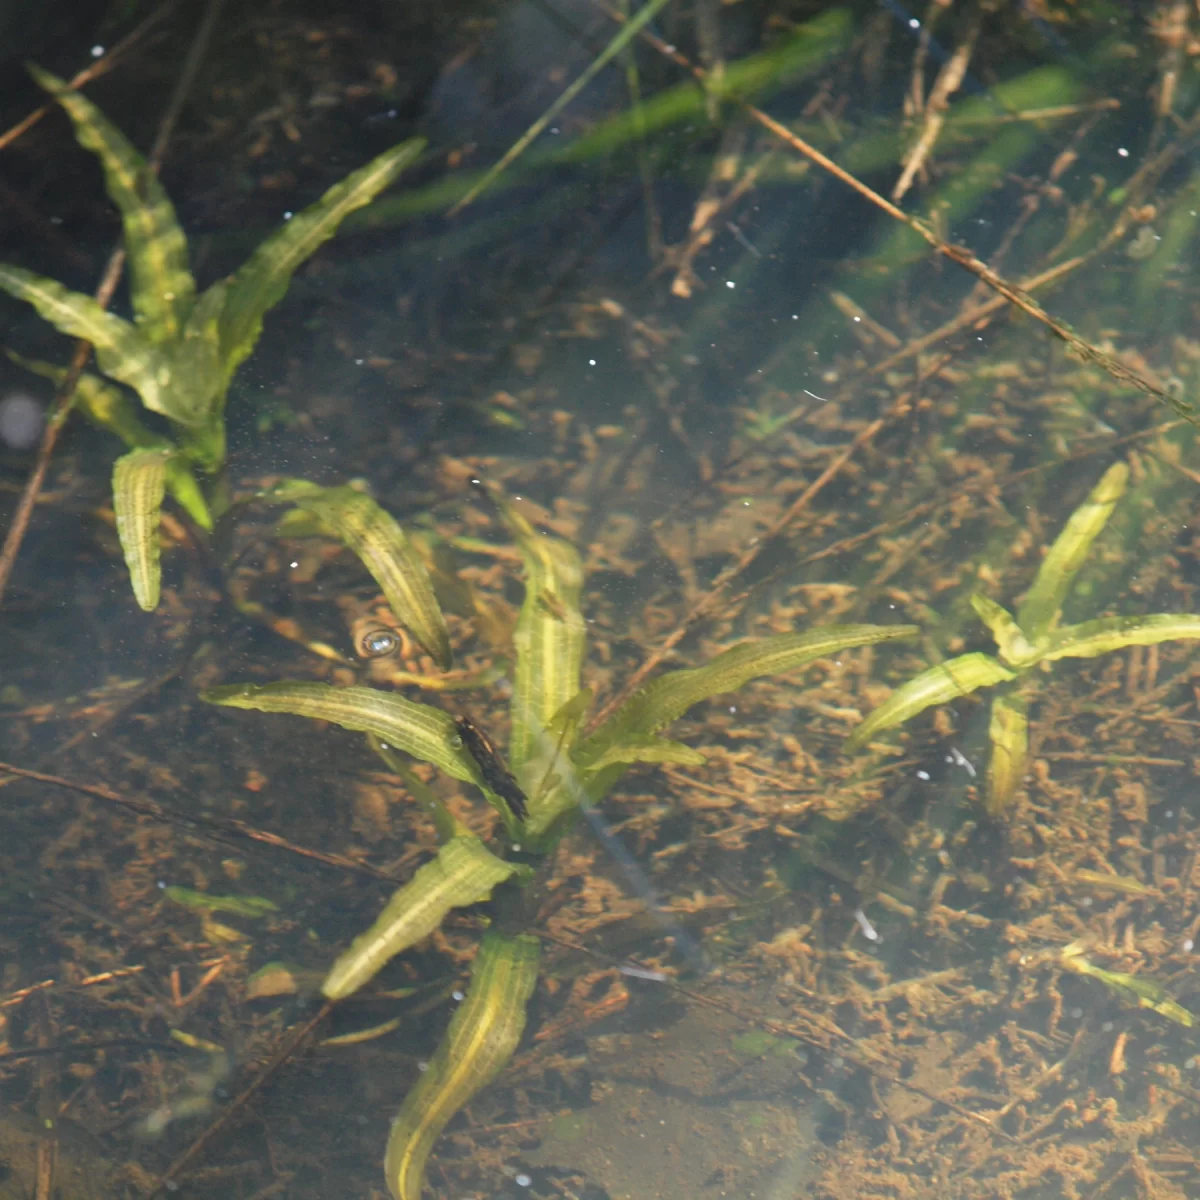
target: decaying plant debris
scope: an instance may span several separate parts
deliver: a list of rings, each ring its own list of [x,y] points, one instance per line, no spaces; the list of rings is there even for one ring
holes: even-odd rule
[[[387,425],[379,409],[308,380],[302,357],[280,354],[275,397],[290,413],[277,444],[300,457],[336,428],[346,437],[321,479],[363,477],[411,533],[437,593],[455,669],[439,671],[439,633],[403,629],[345,544],[261,504],[238,511],[222,573],[169,513],[163,599],[153,617],[130,611],[99,458],[73,450],[55,468],[12,605],[0,714],[8,762],[31,771],[0,790],[0,1194],[150,1196],[170,1177],[196,1197],[375,1195],[389,1118],[442,1037],[482,936],[482,910],[455,917],[309,1030],[321,981],[339,952],[436,850],[438,805],[482,839],[500,836],[505,816],[424,767],[370,760],[355,734],[203,706],[199,692],[234,679],[374,686],[460,714],[504,744],[517,556],[504,526],[469,481],[494,480],[529,522],[580,548],[590,658],[584,680],[604,707],[646,663],[691,668],[738,641],[833,624],[916,624],[918,639],[847,652],[701,705],[671,730],[706,762],[637,765],[556,850],[539,883],[542,977],[511,1066],[448,1127],[428,1168],[427,1194],[649,1197],[1185,1197],[1198,1193],[1200,856],[1198,667],[1188,642],[1133,647],[1040,672],[1025,772],[1002,814],[983,810],[989,710],[976,694],[919,714],[877,755],[843,753],[845,739],[908,678],[958,656],[992,651],[970,601],[979,592],[1019,605],[1059,530],[1113,463],[1127,463],[1128,485],[1075,580],[1062,620],[1200,610],[1194,428],[1093,361],[1082,363],[924,259],[909,230],[883,224],[823,275],[819,296],[752,319],[774,339],[747,349],[740,300],[794,221],[752,216],[779,187],[829,187],[734,115],[714,85],[688,112],[729,120],[729,136],[706,143],[691,230],[666,228],[651,279],[672,305],[603,281],[523,294],[539,318],[487,352],[507,373],[481,386],[478,347],[411,302],[406,345],[382,344],[328,258],[322,345],[429,417],[458,395],[450,421]],[[855,38],[804,64],[803,135],[843,131],[834,157],[880,178],[944,236],[971,242],[974,214],[1001,227],[985,258],[1106,354],[1190,404],[1200,376],[1190,258],[1193,10],[1164,4],[1133,49],[1146,137],[1097,183],[1074,175],[1120,112],[1105,45],[1085,41],[1094,5],[1025,7],[1094,54],[1091,92],[1070,65],[1006,91],[1003,112],[965,88],[1010,44],[989,15],[935,5],[911,44],[888,13],[854,24]],[[857,138],[851,91],[884,71],[909,79],[885,146]],[[630,396],[590,405],[564,353],[620,358]],[[281,104],[258,123],[246,159],[310,135],[311,113]],[[714,274],[708,261],[726,220],[755,248]],[[247,493],[266,491],[288,472],[260,449],[240,477]],[[258,31],[291,70],[311,43],[274,23]],[[996,166],[990,204],[958,195],[952,181]],[[522,259],[511,246],[509,282],[442,267],[455,286],[504,291]],[[740,78],[709,31],[694,60]],[[630,174],[652,194],[655,163],[632,148]],[[646,876],[628,876],[604,837],[619,838]],[[568,132],[615,137],[594,114]],[[270,1066],[269,1081],[244,1104],[237,1096]],[[188,1154],[221,1113],[230,1119]]]

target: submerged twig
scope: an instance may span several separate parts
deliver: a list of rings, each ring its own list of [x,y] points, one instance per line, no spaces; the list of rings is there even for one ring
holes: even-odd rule
[[[255,1078],[234,1098],[226,1109],[164,1171],[149,1194],[148,1200],[152,1200],[166,1189],[174,1190],[174,1180],[233,1120],[266,1083],[296,1054],[335,1007],[335,1001],[326,1001],[315,1015],[287,1035],[276,1052]]]
[[[243,838],[274,847],[329,866],[371,876],[394,883],[396,878],[383,871],[341,855],[307,848],[233,818],[220,818],[196,812],[184,814],[175,812],[150,800],[127,797],[101,785],[89,784],[0,762],[0,775],[7,774],[68,789],[124,808],[130,811],[168,823],[199,826],[227,836]]]

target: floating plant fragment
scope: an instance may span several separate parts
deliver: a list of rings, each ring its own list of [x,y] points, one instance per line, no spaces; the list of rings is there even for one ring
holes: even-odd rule
[[[1097,979],[1126,1002],[1153,1011],[1182,1026],[1192,1027],[1196,1024],[1193,1014],[1168,996],[1161,984],[1137,976],[1109,971],[1094,965],[1085,957],[1081,943],[1072,943],[1062,949],[1060,961],[1064,968],[1078,974],[1090,976]]]

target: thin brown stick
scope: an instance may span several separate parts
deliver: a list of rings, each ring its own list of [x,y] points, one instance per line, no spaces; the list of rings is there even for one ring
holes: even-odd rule
[[[210,1143],[224,1130],[259,1091],[299,1050],[326,1018],[335,1006],[335,1001],[326,1001],[315,1015],[286,1035],[276,1052],[255,1078],[241,1091],[221,1114],[173,1161],[159,1178],[146,1200],[152,1200],[168,1188],[180,1173],[207,1148]]]
[[[178,0],[166,0],[128,35],[104,55],[75,74],[66,84],[68,90],[77,90],[87,83],[108,73],[152,28],[166,17],[176,6]],[[34,110],[0,136],[0,150],[4,149],[35,125],[56,106],[53,102],[49,102]]]
[[[60,432],[70,413],[77,384],[92,350],[91,344],[81,339],[77,342],[65,377],[56,395],[51,415],[46,423],[34,468],[19,499],[0,553],[0,602],[3,597],[45,478]],[[169,144],[170,138],[209,42],[224,0],[210,0],[179,77],[170,102],[161,120],[148,164],[150,170],[157,175]],[[123,242],[111,254],[94,298],[101,308],[108,308],[126,262]],[[144,33],[149,23],[145,23],[120,45],[125,48]],[[85,72],[81,72],[72,82],[75,86]],[[159,19],[167,6],[153,17]]]
[[[338,854],[307,848],[282,837],[233,818],[221,818],[199,813],[179,813],[150,800],[124,796],[102,785],[84,783],[59,776],[0,762],[0,774],[7,774],[60,787],[113,804],[135,813],[173,824],[198,826],[221,834],[250,840],[339,869],[351,871],[391,882],[397,882],[394,877],[379,869]]]

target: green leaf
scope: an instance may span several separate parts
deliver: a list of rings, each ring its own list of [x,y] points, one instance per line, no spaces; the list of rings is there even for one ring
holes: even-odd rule
[[[173,454],[167,465],[166,485],[169,493],[202,529],[211,530],[213,523],[209,506],[187,462],[173,453],[176,448],[169,439],[148,429],[140,420],[135,407],[123,391],[90,372],[83,372],[77,381],[73,405],[93,424],[115,434],[131,448],[171,450]],[[28,359],[12,351],[7,351],[8,357],[28,370],[61,385],[67,374],[66,369],[44,361]]]
[[[1042,562],[1032,586],[1018,610],[1016,622],[1036,645],[1057,623],[1065,597],[1094,540],[1104,528],[1127,485],[1128,469],[1126,464],[1119,462],[1112,465],[1092,490],[1087,499],[1072,515]]]
[[[423,151],[425,143],[422,139],[412,139],[388,150],[329,189],[320,199],[298,214],[262,243],[230,280],[220,324],[222,357],[227,380],[253,349],[260,335],[264,314],[284,296],[294,271],[336,232],[343,220],[353,211],[371,202],[377,194],[390,185]]]
[[[323,488],[302,480],[288,480],[271,490],[270,500],[291,502],[317,519],[358,556],[379,585],[398,620],[409,629],[442,670],[450,669],[452,657],[448,631],[422,558],[395,519],[370,496],[350,486]]]
[[[130,278],[130,293],[137,324],[151,343],[162,343],[180,335],[195,297],[195,284],[189,269],[186,239],[167,194],[138,151],[84,95],[67,87],[64,81],[33,64],[28,68],[38,83],[58,100],[72,121],[79,144],[97,155],[103,168],[108,195],[121,213]]]
[[[278,911],[278,905],[264,897],[252,896],[223,896],[177,886],[168,886],[163,893],[173,902],[194,911],[209,912],[227,912],[250,918],[262,918]]]
[[[433,822],[440,842],[445,843],[457,836],[470,832],[453,814],[434,791],[416,775],[398,753],[374,734],[366,734],[368,743],[387,765],[390,771],[400,777],[406,790]]]
[[[564,540],[536,532],[526,519],[500,497],[495,497],[509,527],[516,538],[525,566],[525,594],[513,636],[516,657],[511,708],[510,764],[527,785],[531,783],[520,769],[537,758],[554,717],[579,695],[582,664],[586,638],[585,625],[579,608],[583,572],[577,551]]]
[[[1028,749],[1028,724],[1027,707],[1024,697],[1016,693],[997,696],[993,701],[989,725],[990,753],[986,785],[986,810],[994,818],[999,818],[1007,808],[1023,781]]]
[[[1042,662],[1071,657],[1077,658],[1092,657],[1137,645],[1152,645],[1175,640],[1194,640],[1200,638],[1200,614],[1153,614],[1142,616],[1101,618],[1062,628],[1052,634],[1041,656]]]
[[[161,579],[160,548],[158,535],[161,516],[161,505],[166,485],[167,466],[174,453],[168,449],[136,449],[118,458],[114,464],[112,484],[117,530],[137,602],[144,611],[154,611],[159,600]]]
[[[589,761],[587,770],[592,773],[599,772],[610,766],[637,763],[661,763],[690,766],[703,765],[707,760],[702,753],[682,743],[655,736],[629,737],[610,746],[597,757]]]
[[[735,691],[754,678],[791,670],[838,651],[914,635],[916,627],[916,626],[834,625],[803,633],[784,634],[740,644],[725,651],[703,667],[672,672],[656,679],[636,693],[581,745],[575,760],[588,770],[611,747],[634,742],[667,726],[695,704],[713,695]]]
[[[972,606],[980,618],[989,628],[998,646],[1001,659],[1012,667],[1019,668],[1030,664],[1037,659],[1038,654],[1010,613],[996,602],[980,594],[974,594],[970,597]]]
[[[71,291],[58,282],[11,265],[0,264],[0,289],[32,305],[42,317],[63,333],[89,341],[95,349],[98,364],[104,373],[132,387],[148,408],[169,416],[163,385],[170,382],[170,373],[164,360],[132,324],[103,309],[91,296]]]
[[[862,746],[877,732],[899,725],[928,708],[967,695],[980,688],[1015,679],[1017,675],[994,658],[982,653],[971,653],[954,658],[923,671],[896,689],[884,703],[871,712],[847,739],[844,747],[847,753]]]
[[[205,701],[219,705],[270,712],[283,712],[331,722],[347,729],[373,734],[387,744],[437,766],[456,779],[481,784],[479,769],[463,747],[452,717],[441,709],[407,700],[399,695],[364,687],[340,688],[314,682],[286,681],[264,685],[236,684],[212,688],[201,694]]]
[[[372,979],[390,959],[438,929],[450,910],[487,900],[495,886],[512,876],[518,868],[494,856],[477,836],[465,832],[439,848],[436,858],[419,868],[409,883],[396,891],[372,926],[357,938],[336,961],[320,990],[330,1000],[340,1000],[356,991]]]
[[[391,1128],[385,1159],[385,1176],[394,1200],[420,1200],[426,1161],[438,1136],[452,1116],[503,1070],[519,1044],[526,1020],[526,1006],[536,985],[540,947],[536,938],[526,935],[514,937],[490,930],[484,937],[472,967],[471,979],[465,1000],[458,1006],[441,1044],[407,1096]]]

